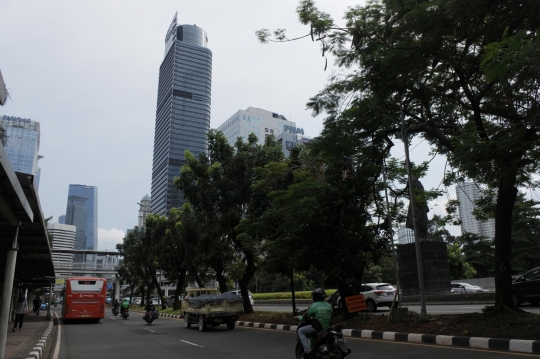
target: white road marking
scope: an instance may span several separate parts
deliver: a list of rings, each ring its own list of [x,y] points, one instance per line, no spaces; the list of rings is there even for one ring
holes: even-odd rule
[[[203,348],[204,346],[199,345],[188,341],[183,340],[179,340],[182,342],[195,346]]]
[[[60,347],[61,335],[61,328],[62,326],[58,317],[57,313],[55,312],[54,314],[58,321],[57,332],[57,338],[53,356],[52,359],[58,359]]]
[[[144,328],[146,330],[154,333],[156,332],[147,328]]]

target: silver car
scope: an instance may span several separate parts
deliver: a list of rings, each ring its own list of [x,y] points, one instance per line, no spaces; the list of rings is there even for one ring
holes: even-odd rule
[[[458,283],[455,282],[451,283],[451,289],[452,289],[454,293],[470,293],[485,292],[489,292],[489,290],[481,288],[481,287],[469,284],[470,283]]]

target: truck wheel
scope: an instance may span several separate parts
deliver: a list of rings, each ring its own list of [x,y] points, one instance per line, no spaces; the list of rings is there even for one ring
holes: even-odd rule
[[[191,327],[191,323],[189,321],[189,315],[186,313],[184,317],[184,327],[188,329],[192,328]]]
[[[233,320],[232,322],[228,322],[227,325],[228,330],[233,330],[235,327],[235,323]]]
[[[207,327],[207,323],[204,321],[204,317],[201,315],[200,317],[199,315],[198,323],[199,331],[205,331]]]

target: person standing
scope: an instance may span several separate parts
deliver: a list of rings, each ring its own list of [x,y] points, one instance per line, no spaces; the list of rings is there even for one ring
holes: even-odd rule
[[[39,315],[40,308],[42,303],[40,296],[38,296],[34,299],[33,303],[34,307],[34,312],[37,314],[35,315]]]
[[[25,314],[28,312],[28,308],[26,300],[24,293],[22,293],[15,305],[15,319],[14,326],[12,330],[14,333],[16,330],[17,324],[19,324],[19,331],[21,331],[24,318]]]

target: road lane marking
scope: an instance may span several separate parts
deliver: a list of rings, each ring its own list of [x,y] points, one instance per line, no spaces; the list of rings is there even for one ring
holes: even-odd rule
[[[60,347],[61,329],[61,325],[60,321],[56,312],[54,312],[55,317],[56,317],[58,322],[57,331],[57,338],[53,356],[52,359],[58,359]]]
[[[144,328],[146,330],[154,333],[156,332],[147,328]]]
[[[188,341],[183,340],[179,340],[182,342],[195,346],[203,348],[204,346],[199,345]]]

